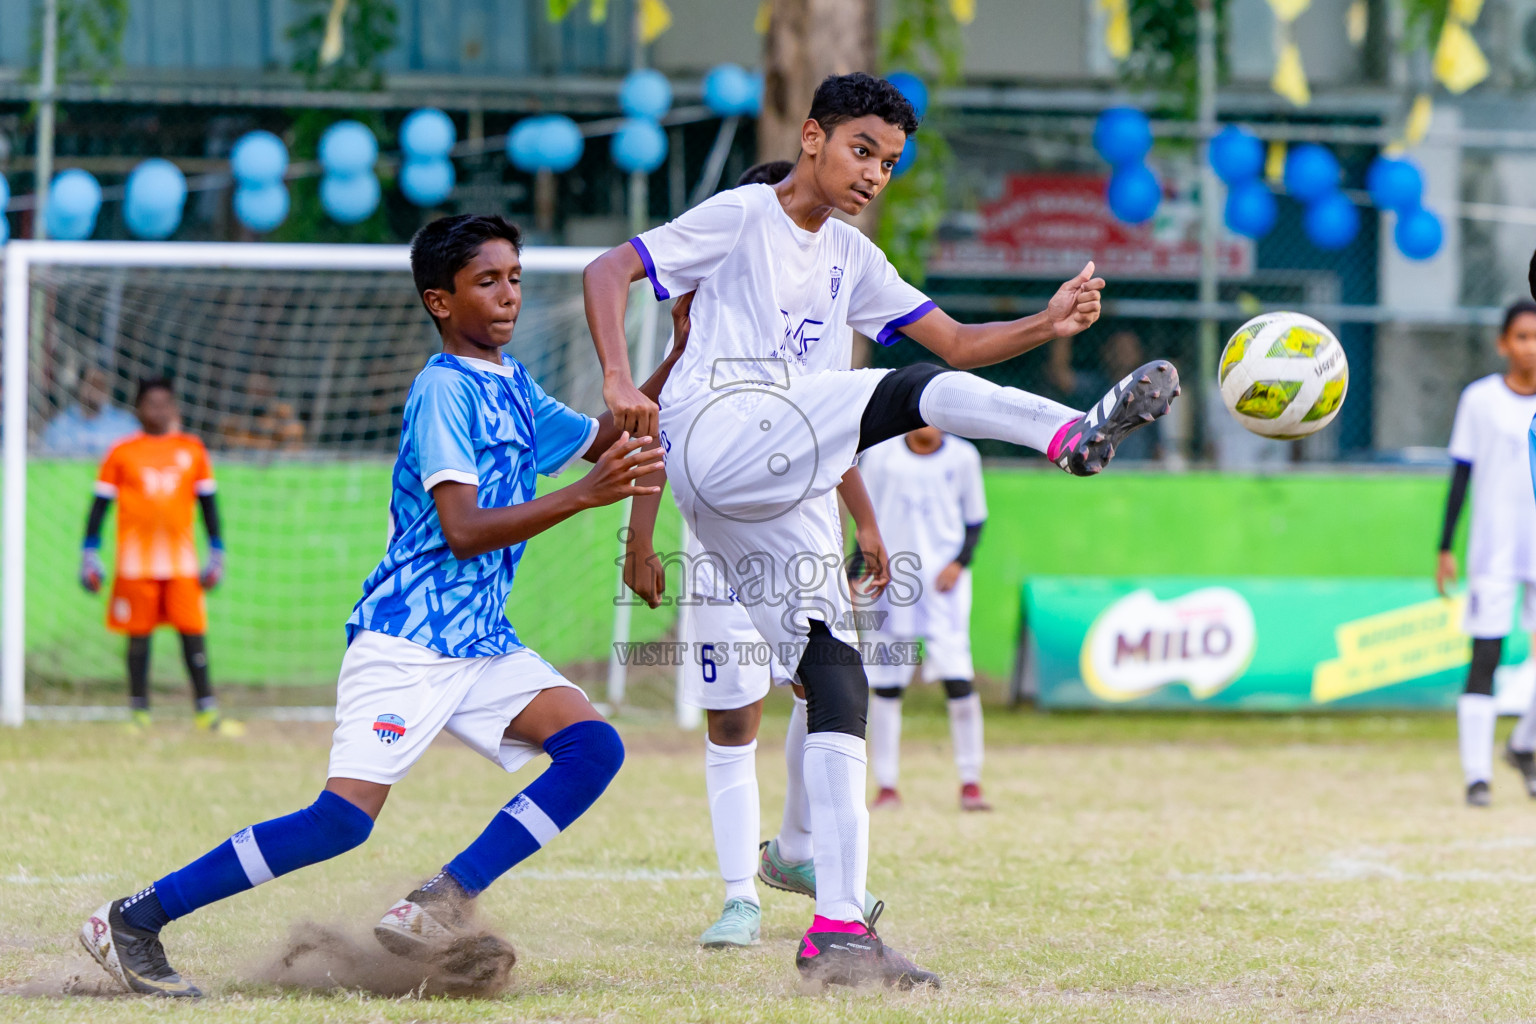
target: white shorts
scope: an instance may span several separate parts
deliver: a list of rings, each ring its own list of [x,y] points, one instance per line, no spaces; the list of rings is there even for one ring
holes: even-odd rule
[[[871,688],[903,687],[912,679],[913,665],[902,662],[900,645],[921,639],[922,643],[921,670],[923,681],[930,683],[953,679],[972,680],[974,675],[970,638],[970,615],[972,600],[971,572],[965,570],[949,593],[939,593],[926,580],[924,590],[915,604],[894,607],[884,594],[865,615],[879,623],[879,628],[866,631],[861,635],[867,649],[866,670]]]
[[[390,785],[400,782],[440,732],[447,731],[481,755],[512,773],[543,751],[537,746],[504,738],[505,729],[541,691],[557,687],[576,687],[528,648],[505,654],[470,658],[451,657],[399,637],[364,630],[359,632],[346,651],[338,679],[336,718],[328,775]]]
[[[770,645],[772,678],[776,682],[791,681],[813,618],[824,621],[833,635],[847,643],[857,643],[857,632],[843,566],[843,533],[834,490],[855,460],[862,414],[872,392],[889,370],[836,370],[790,378],[788,388],[773,385],[735,386],[661,409],[662,440],[668,454],[668,476],[677,505],[705,551],[716,557],[760,637]]]
[[[682,676],[683,698],[688,704],[708,710],[732,710],[749,706],[764,698],[772,685],[766,646],[744,609],[737,602],[717,603],[706,601],[687,608],[683,636],[687,646]]]
[[[1464,631],[1474,639],[1504,638],[1511,632],[1518,589],[1523,589],[1521,604],[1520,628],[1527,632],[1536,631],[1536,583],[1497,576],[1477,575],[1469,578],[1464,626]]]

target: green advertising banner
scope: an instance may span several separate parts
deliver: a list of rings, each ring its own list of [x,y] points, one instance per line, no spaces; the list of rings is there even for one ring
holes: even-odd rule
[[[1177,577],[1036,577],[1024,585],[1015,693],[1048,708],[1195,709],[1250,711],[1451,709],[1463,688],[1471,641],[1460,631],[1465,597],[1440,598],[1425,579],[1365,579]],[[1505,646],[1505,662],[1524,660],[1529,640],[1517,631]]]

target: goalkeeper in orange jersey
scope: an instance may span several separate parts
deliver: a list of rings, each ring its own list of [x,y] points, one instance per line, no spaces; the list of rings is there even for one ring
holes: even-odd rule
[[[169,624],[181,634],[184,658],[195,694],[197,728],[226,735],[240,735],[244,727],[220,716],[208,677],[205,591],[216,586],[223,575],[224,556],[210,460],[200,439],[181,432],[179,410],[169,380],[155,378],[141,383],[134,407],[142,430],[114,445],[99,469],[82,551],[80,580],[87,592],[99,592],[105,575],[100,553],[100,530],[111,502],[119,501],[115,576],[108,605],[107,628],[128,635],[127,662],[132,723],[140,729],[149,725],[149,664],[151,632],[162,623]],[[211,550],[208,564],[200,569],[194,535],[194,504],[200,504]]]

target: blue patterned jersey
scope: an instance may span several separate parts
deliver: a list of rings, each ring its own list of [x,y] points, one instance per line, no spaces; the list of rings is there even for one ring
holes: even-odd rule
[[[556,475],[588,450],[598,423],[546,395],[521,364],[509,359],[503,366],[439,353],[432,357],[412,385],[405,406],[400,445],[394,469],[391,503],[392,534],[386,556],[364,583],[362,596],[347,623],[348,643],[363,629],[398,636],[453,657],[489,656],[519,649],[522,645],[504,612],[524,543],[466,560],[455,559],[445,538],[430,490],[447,481],[477,485],[479,507],[505,507],[534,498],[537,474]]]

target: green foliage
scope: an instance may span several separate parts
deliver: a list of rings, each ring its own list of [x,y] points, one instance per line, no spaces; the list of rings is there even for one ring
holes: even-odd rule
[[[954,157],[943,131],[943,111],[931,102],[918,139],[918,160],[901,178],[895,178],[885,190],[877,241],[900,273],[908,280],[922,284],[932,243],[947,206],[945,182]],[[883,66],[889,70],[908,70],[919,75],[932,87],[956,84],[961,78],[964,55],[963,35],[948,0],[896,0],[893,18],[883,40]]]
[[[380,61],[396,44],[398,17],[393,0],[348,0],[342,21],[344,44],[339,59],[327,66],[321,65],[320,52],[333,0],[293,0],[298,13],[286,33],[295,46],[294,70],[305,73],[311,84],[319,88],[375,90],[381,88],[384,82]]]
[[[340,58],[328,66],[321,66],[319,55],[332,2],[328,0],[294,0],[298,15],[286,33],[295,47],[293,69],[304,73],[315,88],[370,91],[384,87],[382,59],[396,44],[398,19],[393,0],[349,0],[343,19],[343,46]],[[290,180],[290,215],[272,237],[277,241],[356,243],[382,243],[398,241],[389,225],[383,200],[371,217],[356,225],[339,224],[326,214],[320,199],[320,177],[312,176]],[[319,140],[331,123],[348,118],[362,122],[374,132],[383,150],[392,142],[381,114],[375,110],[304,109],[296,112],[286,141],[296,162],[317,160]],[[381,189],[387,193],[393,182],[381,174]]]
[[[1448,14],[1451,0],[1397,0],[1403,11],[1403,46],[1408,51],[1429,51],[1438,42],[1439,34]]]
[[[1131,23],[1132,50],[1120,66],[1121,77],[1128,85],[1172,94],[1178,97],[1182,108],[1192,117],[1198,102],[1198,15],[1194,2],[1168,3],[1164,0],[1129,0],[1128,11]],[[1219,40],[1225,38],[1227,21],[1227,0],[1213,0],[1217,20]],[[1218,79],[1224,79],[1226,72],[1225,46],[1218,41]]]
[[[104,84],[121,63],[121,49],[129,13],[129,0],[57,0],[57,45],[58,75],[60,79],[73,75],[86,75],[96,84]],[[35,82],[41,62],[45,0],[33,0],[32,47],[33,65],[30,76]]]

